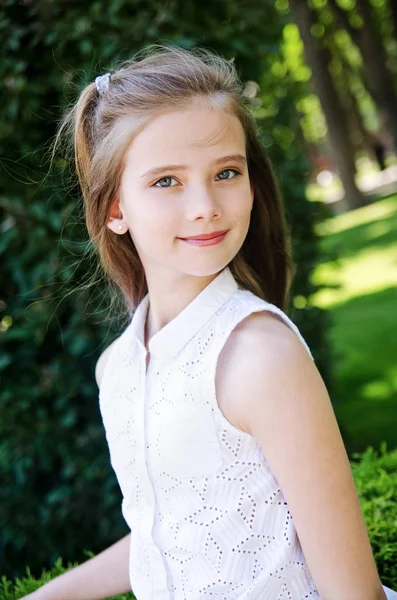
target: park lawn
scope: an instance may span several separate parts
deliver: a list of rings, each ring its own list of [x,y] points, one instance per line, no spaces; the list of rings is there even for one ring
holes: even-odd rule
[[[382,440],[386,440],[388,449],[397,448],[397,195],[393,195],[364,207],[329,219],[317,227],[323,251],[337,250],[337,262],[325,262],[317,266],[312,275],[313,283],[340,286],[319,291],[313,298],[312,303],[330,311],[333,323],[327,335],[334,354],[333,370],[335,385],[332,400],[348,452],[362,451],[370,445],[378,449]]]

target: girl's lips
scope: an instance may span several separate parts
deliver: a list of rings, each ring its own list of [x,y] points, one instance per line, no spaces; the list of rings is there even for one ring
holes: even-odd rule
[[[219,230],[206,234],[202,234],[195,236],[191,236],[186,238],[182,238],[180,239],[189,240],[193,239],[198,240],[205,240],[214,238],[226,233],[229,230]]]
[[[217,244],[221,242],[225,237],[228,232],[227,230],[219,235],[210,237],[206,239],[190,238],[179,238],[183,241],[192,245],[203,246],[208,246]]]

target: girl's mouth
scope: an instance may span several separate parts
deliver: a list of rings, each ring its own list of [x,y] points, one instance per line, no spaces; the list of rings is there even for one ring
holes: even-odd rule
[[[221,232],[215,232],[212,234],[206,234],[201,236],[186,238],[179,238],[183,241],[192,245],[203,246],[208,246],[217,244],[222,242],[228,232],[228,230]]]

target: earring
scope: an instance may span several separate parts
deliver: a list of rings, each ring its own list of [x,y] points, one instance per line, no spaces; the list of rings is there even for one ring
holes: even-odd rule
[[[125,227],[123,225],[119,225],[118,228],[120,230],[121,230]]]

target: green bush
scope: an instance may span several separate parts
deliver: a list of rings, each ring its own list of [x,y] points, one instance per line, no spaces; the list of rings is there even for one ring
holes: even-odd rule
[[[351,466],[374,556],[382,583],[392,589],[397,589],[397,518],[395,498],[397,497],[397,450],[388,453],[385,441],[381,446],[379,455],[371,446],[363,454],[355,453]],[[0,583],[0,600],[16,600],[40,587],[50,580],[78,564],[70,562],[67,567],[62,567],[62,559],[58,558],[52,570],[43,572],[39,579],[33,578],[28,567],[26,576],[13,582],[3,577]],[[133,593],[113,597],[119,600],[134,600]],[[93,553],[85,551],[85,554],[92,558]]]
[[[397,448],[387,453],[387,443],[382,441],[379,453],[370,446],[362,453],[353,453],[353,459],[351,463],[353,473],[373,552],[383,584],[397,591],[397,512],[396,508],[397,488]]]

